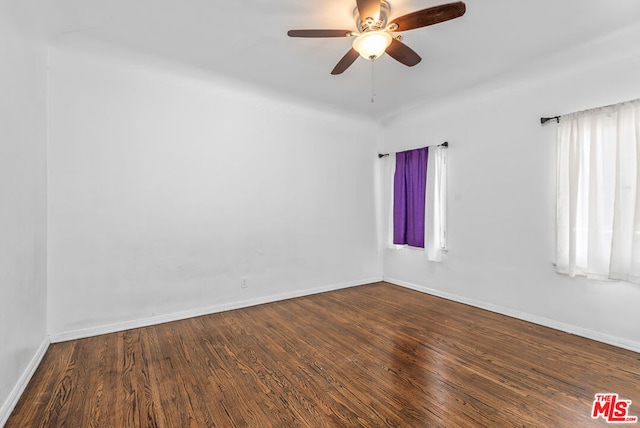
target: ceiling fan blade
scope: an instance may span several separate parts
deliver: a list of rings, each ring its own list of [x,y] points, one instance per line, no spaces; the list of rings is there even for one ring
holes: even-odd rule
[[[364,22],[367,18],[372,17],[376,22],[379,18],[380,10],[380,0],[356,0],[357,6],[361,20]]]
[[[437,6],[421,10],[393,19],[390,25],[395,24],[399,27],[392,31],[396,32],[405,31],[435,24],[457,18],[465,14],[466,8],[465,2],[456,2]]]
[[[352,35],[352,31],[348,30],[329,30],[307,29],[300,30],[289,30],[287,34],[291,37],[317,38],[340,37],[349,37]]]
[[[337,75],[343,73],[348,67],[352,65],[359,56],[360,55],[355,49],[351,48],[347,53],[338,63],[334,68],[331,73],[333,75]]]
[[[393,58],[403,64],[410,67],[414,66],[422,60],[420,56],[414,51],[406,45],[396,39],[392,39],[391,44],[386,48],[386,53]]]

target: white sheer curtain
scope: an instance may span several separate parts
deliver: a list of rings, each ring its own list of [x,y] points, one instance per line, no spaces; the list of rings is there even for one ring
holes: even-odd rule
[[[582,275],[597,279],[619,279],[640,284],[640,168],[640,99],[615,105],[562,116],[558,127],[557,156],[557,214],[556,261],[558,272],[570,275]]]
[[[434,261],[442,261],[442,256],[446,251],[446,195],[447,183],[446,179],[447,161],[447,147],[429,147],[429,155],[427,171],[426,205],[425,216],[425,249],[429,260]]]
[[[387,170],[389,198],[390,203],[388,209],[388,235],[387,239],[388,247],[392,249],[400,249],[407,248],[419,251],[424,251],[428,260],[440,262],[443,260],[443,254],[447,252],[446,237],[446,205],[447,183],[446,179],[447,163],[447,148],[439,146],[429,146],[425,206],[425,249],[393,244],[393,198],[394,178],[396,161],[395,154],[390,154],[387,160]]]

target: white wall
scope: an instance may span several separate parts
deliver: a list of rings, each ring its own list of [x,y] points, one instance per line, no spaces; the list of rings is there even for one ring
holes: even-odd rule
[[[154,322],[154,318],[225,308],[331,288],[357,284],[382,278],[375,229],[374,163],[376,148],[367,138],[368,121],[356,116],[332,113],[296,102],[282,101],[236,83],[107,47],[69,40],[52,48],[50,68],[49,247],[49,327],[54,339],[94,333],[103,326]],[[240,289],[240,277],[248,276],[249,288]]]
[[[20,0],[0,3],[0,251],[0,427],[12,407],[33,361],[42,350],[46,334],[46,263],[45,259],[46,217],[46,47],[38,18],[39,13],[37,1]]]
[[[640,286],[622,282],[606,283],[557,275],[554,270],[555,156],[555,124],[540,126],[539,118],[620,102],[640,97],[640,50],[636,42],[640,39],[640,26],[623,30],[605,39],[590,42],[572,51],[538,64],[528,70],[498,77],[484,87],[458,94],[429,106],[414,106],[403,115],[390,118],[385,129],[385,150],[395,151],[449,141],[449,252],[443,264],[428,263],[420,252],[384,250],[384,276],[392,281],[613,343],[640,351]]]

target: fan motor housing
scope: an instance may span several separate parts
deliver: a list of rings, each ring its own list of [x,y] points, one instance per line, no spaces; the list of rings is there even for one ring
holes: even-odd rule
[[[385,0],[380,0],[380,13],[377,21],[372,21],[377,17],[364,17],[364,20],[359,14],[358,7],[354,8],[353,15],[357,27],[360,32],[364,32],[374,30],[381,30],[385,28],[387,24],[389,14],[391,10],[390,4]],[[372,18],[372,20],[368,20],[367,18]]]

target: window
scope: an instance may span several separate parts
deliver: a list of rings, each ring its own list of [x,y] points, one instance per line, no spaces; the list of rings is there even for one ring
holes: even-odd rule
[[[390,155],[388,159],[388,172],[390,193],[388,246],[393,249],[409,248],[424,251],[430,261],[442,261],[442,257],[446,250],[446,160],[447,150],[446,146],[432,146]]]
[[[640,190],[639,182],[640,148],[640,100],[615,105],[562,116],[558,129],[557,154],[557,181],[556,262],[558,272],[572,276],[581,275],[596,279],[618,279],[640,283]]]

